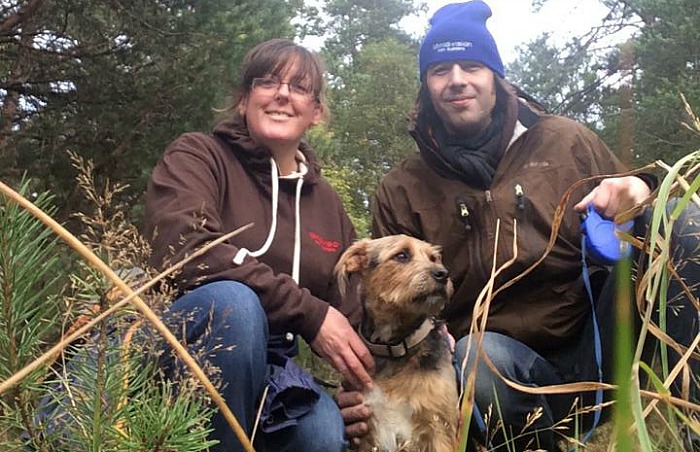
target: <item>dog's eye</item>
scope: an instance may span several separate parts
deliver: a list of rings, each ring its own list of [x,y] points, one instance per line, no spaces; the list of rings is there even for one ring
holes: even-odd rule
[[[409,253],[407,251],[403,250],[395,255],[394,258],[397,262],[404,263],[409,261],[410,257]]]

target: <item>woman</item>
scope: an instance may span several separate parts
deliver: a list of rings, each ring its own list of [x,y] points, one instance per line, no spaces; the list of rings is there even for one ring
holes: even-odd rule
[[[348,380],[364,386],[371,381],[366,369],[373,368],[371,356],[350,325],[359,319],[360,307],[355,298],[340,299],[332,272],[341,253],[355,239],[355,231],[335,191],[321,178],[319,163],[313,151],[301,140],[306,130],[322,121],[326,110],[323,99],[323,71],[317,56],[288,40],[276,39],[257,45],[244,59],[237,100],[230,109],[231,117],[218,125],[212,134],[186,133],[170,144],[152,174],[146,197],[147,230],[153,249],[152,264],[161,268],[178,261],[219,236],[252,222],[255,226],[187,264],[176,282],[184,294],[174,302],[165,318],[182,322],[186,342],[218,368],[223,385],[222,395],[246,432],[250,435],[263,390],[269,384],[269,393],[265,400],[258,442],[265,450],[345,451],[342,420],[335,402],[290,360],[297,352],[296,335],[300,336]],[[214,414],[212,437],[221,443],[211,450],[243,450],[221,414]]]

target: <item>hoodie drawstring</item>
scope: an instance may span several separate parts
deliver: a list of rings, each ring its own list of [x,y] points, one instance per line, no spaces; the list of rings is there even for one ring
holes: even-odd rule
[[[272,199],[272,222],[268,236],[262,247],[256,251],[252,252],[246,248],[240,248],[233,259],[233,263],[237,265],[241,265],[246,256],[249,255],[256,258],[266,253],[271,245],[276,234],[278,210],[279,190],[279,173],[275,160],[271,157]],[[293,280],[298,284],[299,280],[300,256],[301,243],[300,208],[300,203],[301,191],[303,183],[303,174],[298,177],[296,188],[295,213],[295,224],[293,264],[292,275]]]
[[[303,177],[299,177],[297,181],[296,188],[295,213],[295,236],[292,277],[297,284],[299,283],[300,261],[301,242],[300,209],[300,204],[301,192],[303,181]]]

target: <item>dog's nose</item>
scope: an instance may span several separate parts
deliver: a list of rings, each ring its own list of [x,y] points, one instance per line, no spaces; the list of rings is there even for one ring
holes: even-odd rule
[[[447,282],[448,276],[448,272],[447,270],[443,268],[438,268],[440,269],[432,269],[431,274],[436,281],[443,284]]]

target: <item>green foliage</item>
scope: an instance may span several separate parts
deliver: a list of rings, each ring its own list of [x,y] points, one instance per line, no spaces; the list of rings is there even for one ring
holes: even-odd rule
[[[407,132],[407,119],[417,92],[417,45],[409,35],[398,27],[399,22],[405,17],[418,11],[419,7],[409,0],[378,1],[374,0],[328,0],[322,7],[323,16],[316,8],[305,8],[303,17],[309,21],[303,31],[304,35],[325,36],[322,54],[329,72],[329,103],[333,118],[323,141],[318,143],[312,142],[324,161],[343,173],[337,181],[360,235],[367,234],[369,221],[369,203],[379,179],[404,155],[415,148]]]
[[[196,452],[213,444],[207,438],[212,411],[207,397],[194,381],[184,376],[177,381],[177,392],[172,383],[165,383],[156,362],[160,349],[159,343],[135,312],[125,309],[110,316],[78,341],[51,357],[48,364],[25,376],[23,380],[0,395],[0,450],[78,451],[105,452],[129,451]],[[104,311],[118,296],[100,273],[81,262],[71,266],[62,265],[60,248],[50,233],[38,220],[9,200],[2,198],[0,204],[0,381],[4,382],[35,360],[77,325],[88,321],[98,312]],[[116,205],[111,204],[122,187],[107,186],[98,192],[91,175],[84,173],[93,168],[74,155],[74,163],[81,173],[77,184],[95,206],[94,216],[80,215],[87,232],[83,237],[93,250],[117,270],[143,266],[148,247],[144,248],[132,225],[127,223]],[[51,212],[49,195],[35,195],[35,205]],[[133,277],[137,272],[122,272],[128,284],[135,284]],[[163,306],[154,293],[150,301],[152,306]],[[27,194],[30,182],[22,184],[21,192]]]
[[[353,186],[354,179],[351,171],[333,164],[324,166],[324,175],[338,193],[343,203],[346,207],[347,213],[352,221],[359,238],[369,237],[371,224],[366,205],[361,204],[358,206],[354,201],[354,197],[357,193]]]
[[[61,307],[57,295],[63,276],[60,271],[59,250],[56,241],[39,221],[13,203],[0,196],[0,380],[4,381],[31,362],[54,336],[61,317]],[[41,373],[33,373],[19,386],[0,396],[0,424],[5,424],[0,430],[14,437],[22,429],[22,424],[31,418],[32,409],[31,402],[35,393],[33,389],[41,377]],[[50,211],[51,197],[44,193],[36,197],[35,204]],[[26,194],[30,189],[30,182],[24,180],[20,190]]]
[[[0,197],[0,307],[0,378],[5,379],[28,363],[40,349],[56,325],[59,308],[55,295],[61,278],[59,271],[58,247],[56,241],[37,219],[6,199]],[[35,203],[49,210],[50,197],[45,193],[36,197]],[[29,184],[25,182],[21,191],[26,193]]]
[[[418,81],[414,70],[417,66],[415,47],[404,44],[392,39],[366,45],[355,61],[354,73],[350,84],[352,89],[337,90],[334,94],[334,121],[333,126],[337,136],[341,136],[341,154],[332,157],[337,161],[345,161],[354,164],[360,172],[366,173],[369,182],[378,180],[385,173],[401,158],[414,149],[413,142],[408,133],[408,117],[418,90]]]
[[[383,175],[406,154],[415,151],[415,146],[408,133],[408,116],[414,102],[418,87],[415,69],[417,67],[415,46],[405,44],[393,39],[365,45],[356,57],[352,75],[345,78],[343,84],[333,87],[330,100],[334,118],[329,130],[332,144],[324,148],[317,147],[324,160],[346,172],[344,193],[350,193],[348,209],[357,216],[365,216],[364,224],[368,224],[368,207],[376,186]]]
[[[0,61],[0,85],[2,100],[0,111],[0,177],[12,180],[26,170],[45,188],[51,188],[65,210],[74,211],[82,207],[72,185],[73,172],[65,152],[70,150],[94,161],[97,178],[111,178],[131,185],[121,196],[133,203],[137,202],[153,165],[167,144],[182,131],[209,129],[213,119],[212,107],[222,107],[235,79],[239,63],[248,48],[267,38],[294,35],[290,21],[294,14],[294,6],[283,0],[253,0],[234,2],[224,0],[136,1],[53,0],[41,2],[17,2],[14,9],[2,7],[8,18],[0,27]]]
[[[700,145],[700,139],[680,125],[688,120],[679,93],[684,94],[692,106],[700,103],[700,62],[696,45],[700,38],[700,13],[694,0],[601,0],[610,10],[601,24],[582,36],[574,38],[564,46],[554,45],[546,34],[520,49],[521,55],[508,69],[509,78],[540,100],[553,112],[570,116],[587,124],[598,131],[603,139],[614,149],[633,149],[634,166],[656,160],[675,161]],[[631,28],[636,31],[626,45],[611,48],[609,44],[619,30]],[[629,126],[625,122],[630,110],[633,116]],[[535,7],[540,7],[548,0],[538,0]]]
[[[635,152],[643,162],[660,159],[670,162],[677,161],[691,149],[700,148],[700,137],[679,125],[688,120],[680,94],[684,95],[691,106],[700,105],[700,56],[697,45],[700,40],[700,13],[695,0],[628,0],[628,4],[646,22],[635,42],[635,58],[639,69],[634,87],[635,113]]]
[[[208,422],[212,410],[206,406],[207,400],[183,384],[176,394],[171,383],[161,383],[156,370],[143,358],[151,353],[140,341],[131,340],[127,342],[122,340],[129,326],[129,317],[111,319],[109,324],[103,324],[96,335],[88,337],[81,345],[71,348],[62,366],[42,388],[43,398],[39,406],[39,430],[30,440],[35,447],[61,451],[167,451],[196,452],[212,444],[205,438],[209,431]]]
[[[133,399],[127,406],[125,416],[130,436],[119,441],[119,451],[131,451],[136,452],[157,450],[186,452],[190,451],[195,452],[214,445],[213,441],[206,441],[206,435],[209,431],[208,424],[201,423],[211,415],[211,409],[202,406],[201,396],[190,391],[183,396],[183,387],[177,396],[171,384],[164,384],[158,387],[146,387],[137,398]]]

